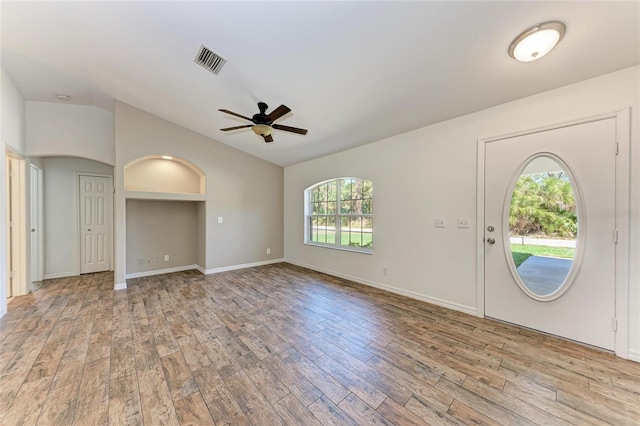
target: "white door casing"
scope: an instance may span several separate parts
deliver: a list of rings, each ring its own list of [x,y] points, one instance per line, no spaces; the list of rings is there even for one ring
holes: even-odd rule
[[[80,274],[106,271],[110,269],[111,257],[111,203],[113,196],[113,186],[111,177],[80,175],[79,180],[80,210]]]
[[[610,118],[507,138],[495,140],[485,144],[484,209],[484,222],[478,222],[484,229],[484,239],[495,238],[495,245],[484,244],[484,314],[491,317],[610,350],[615,349],[615,336],[614,325],[616,296],[615,292],[616,250],[613,233],[616,228],[616,214],[606,214],[616,210],[616,119]],[[529,158],[542,153],[549,153],[561,160],[575,179],[574,187],[582,201],[578,214],[580,223],[577,257],[574,261],[573,281],[564,294],[555,300],[543,301],[530,297],[518,286],[508,262],[511,253],[508,244],[508,211],[513,182]],[[496,230],[491,234],[485,229],[492,224]]]
[[[12,166],[11,158],[7,155],[6,160],[6,193],[5,191],[6,197],[6,231],[7,241],[6,248],[7,246],[6,257],[6,275],[7,297],[13,297],[13,262],[12,255],[14,251],[12,247],[13,243],[13,236],[12,232],[13,228],[12,217]]]
[[[7,204],[6,220],[7,232],[7,275],[8,297],[26,295],[30,291],[26,280],[27,274],[27,244],[26,240],[27,222],[26,202],[25,173],[25,161],[20,155],[6,150]]]
[[[31,281],[33,282],[42,280],[42,272],[43,268],[42,255],[42,178],[42,170],[32,164],[31,167],[31,192],[30,197],[31,201],[30,224],[31,250]]]

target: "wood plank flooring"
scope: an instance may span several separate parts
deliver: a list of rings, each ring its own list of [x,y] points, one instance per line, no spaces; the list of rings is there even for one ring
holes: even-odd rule
[[[105,273],[43,281],[32,294],[11,300],[8,314],[0,320],[0,425],[226,425],[455,425],[462,424],[511,425],[640,425],[640,364],[619,359],[612,355],[524,329],[470,316],[283,263],[205,276],[192,271],[128,280],[128,290],[113,291],[113,274]]]

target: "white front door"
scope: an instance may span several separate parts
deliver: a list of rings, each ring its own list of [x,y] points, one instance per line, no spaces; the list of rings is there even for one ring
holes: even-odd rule
[[[615,218],[616,120],[612,118],[488,142],[485,146],[485,219],[484,227],[485,267],[485,315],[501,320],[610,350],[614,350],[615,334],[613,322],[615,315]],[[577,233],[575,259],[567,261],[545,253],[527,258],[520,266],[516,267],[511,247],[509,222],[513,192],[520,176],[533,176],[529,181],[534,182],[539,171],[569,181],[576,199]],[[536,224],[518,224],[535,228]],[[550,220],[563,221],[554,216]],[[549,218],[541,217],[541,223]]]
[[[111,219],[112,181],[110,177],[87,176],[80,175],[80,209],[81,265],[80,274],[106,271],[110,269],[111,235]]]

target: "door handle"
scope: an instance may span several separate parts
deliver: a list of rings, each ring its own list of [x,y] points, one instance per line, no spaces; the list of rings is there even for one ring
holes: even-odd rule
[[[91,229],[87,229],[88,232],[91,232]]]
[[[488,238],[487,241],[487,243],[491,245],[495,244],[496,240],[495,242],[495,239],[491,238]]]

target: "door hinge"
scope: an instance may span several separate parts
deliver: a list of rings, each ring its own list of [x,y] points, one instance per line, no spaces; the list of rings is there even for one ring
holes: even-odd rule
[[[612,329],[615,333],[617,330],[618,323],[617,318],[613,318],[612,321]]]
[[[613,233],[613,242],[616,243],[618,242],[618,230],[614,230]]]
[[[615,155],[618,155],[619,153],[619,144],[620,143],[616,142],[615,147]]]

